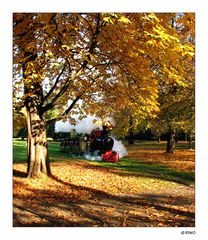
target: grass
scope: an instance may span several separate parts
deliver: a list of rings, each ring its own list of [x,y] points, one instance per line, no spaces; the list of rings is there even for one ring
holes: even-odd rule
[[[120,170],[119,173],[121,175],[125,175],[143,177],[157,178],[159,179],[181,183],[186,185],[193,184],[194,180],[194,172],[188,171],[181,171],[172,167],[163,164],[157,163],[148,163],[143,161],[137,157],[125,157],[119,160],[121,161],[115,163],[101,162],[93,162],[89,161],[92,164],[97,166],[110,168]],[[49,150],[50,162],[59,162],[68,161],[75,157],[69,154],[60,152],[59,147],[59,143],[51,141],[49,143]],[[26,141],[14,140],[13,145],[13,163],[22,163],[26,162]],[[128,145],[127,148],[128,151],[134,151],[144,147],[148,152],[150,148],[151,149],[165,149],[165,142],[160,143],[154,142],[143,142],[132,145]],[[175,149],[187,149],[187,144],[183,143],[178,143]],[[81,159],[81,161],[88,161],[88,160]],[[80,161],[78,157],[76,161]]]
[[[153,164],[145,163],[136,159],[132,158],[123,158],[118,162],[113,163],[103,162],[96,162],[96,164],[102,166],[110,168],[115,168],[119,170],[121,170],[120,175],[127,175],[132,176],[145,177],[156,178],[168,181],[171,181],[184,184],[187,185],[193,184],[195,177],[194,178],[194,173],[190,171],[186,172],[184,171],[180,171],[161,164]]]
[[[16,163],[26,162],[27,160],[26,145],[26,141],[18,140],[14,140],[13,143],[13,162]]]
[[[13,162],[16,163],[26,162],[27,160],[26,145],[26,141],[24,140],[20,140],[17,139],[13,140]],[[74,155],[71,155],[67,153],[60,152],[59,147],[59,143],[57,142],[49,141],[49,145],[48,147],[49,151],[50,161],[54,162],[55,161],[62,161],[69,157],[74,157]],[[142,142],[138,142],[133,145],[127,145],[128,152],[129,151],[136,149],[134,148],[157,149],[166,149],[166,144],[165,142],[161,142],[159,143],[155,141],[140,141]],[[177,150],[182,149],[186,149],[188,148],[188,144],[184,142],[180,142],[176,144],[175,149]]]
[[[27,161],[27,152],[26,141],[18,140],[14,140],[13,143],[13,162],[16,163],[23,163]],[[63,153],[60,152],[59,147],[59,143],[51,141],[49,141],[49,147],[48,145],[49,151],[50,160],[51,162],[58,161],[63,161],[67,159],[69,154]]]

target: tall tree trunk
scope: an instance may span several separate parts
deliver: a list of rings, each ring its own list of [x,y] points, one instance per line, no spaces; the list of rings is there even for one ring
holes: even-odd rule
[[[167,141],[167,145],[166,152],[168,153],[172,153],[174,152],[175,142],[175,130],[174,130],[170,128],[168,132]]]
[[[27,160],[28,158],[27,173],[28,177],[36,177],[40,175],[42,173],[48,175],[52,174],[51,173],[48,158],[48,146],[46,134],[46,129],[45,122],[43,118],[38,111],[37,107],[36,107],[32,98],[28,98],[26,102],[23,112],[26,118],[27,126]]]
[[[27,176],[32,178],[38,176],[42,174],[50,175],[51,173],[49,164],[48,159],[48,146],[46,132],[46,126],[41,109],[43,102],[42,103],[43,95],[43,91],[41,81],[37,81],[38,79],[31,81],[34,72],[38,74],[39,69],[36,65],[35,61],[37,58],[37,54],[36,49],[32,48],[28,48],[30,49],[25,49],[23,66],[24,91],[26,98],[25,97],[24,107],[21,112],[25,115],[27,127],[27,158],[28,162],[27,169]]]
[[[128,143],[130,144],[134,144],[134,140],[133,125],[133,121],[132,116],[130,116],[129,123],[129,130]]]

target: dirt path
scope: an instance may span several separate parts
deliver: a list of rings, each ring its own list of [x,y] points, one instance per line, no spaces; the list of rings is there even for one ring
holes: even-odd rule
[[[78,227],[82,226],[117,227],[134,227],[175,226],[194,226],[194,214],[193,207],[189,208],[193,203],[188,198],[168,195],[159,195],[145,194],[138,196],[117,196],[110,198],[102,198],[104,197],[89,199],[86,201],[80,201],[67,203],[55,202],[52,204],[45,204],[43,203],[37,207],[28,206],[25,202],[17,199],[14,200],[14,226],[45,226]]]
[[[95,226],[104,227],[142,227],[185,226],[183,227],[194,226],[194,188],[183,186],[182,185],[173,192],[171,189],[166,189],[166,191],[155,193],[155,191],[147,193],[137,194],[118,194],[114,195],[101,191],[81,187],[81,191],[85,191],[86,196],[83,200],[70,198],[70,196],[60,199],[51,192],[39,192],[39,196],[35,197],[22,198],[19,196],[14,197],[14,226],[25,226],[72,227],[91,227]]]

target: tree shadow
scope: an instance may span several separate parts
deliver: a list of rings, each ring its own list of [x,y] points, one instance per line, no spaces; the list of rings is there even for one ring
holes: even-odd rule
[[[185,227],[194,226],[195,222],[194,218],[195,218],[193,211],[188,211],[189,207],[193,200],[185,197],[163,194],[149,194],[127,195],[113,195],[97,189],[77,185],[64,181],[53,174],[52,179],[62,185],[73,191],[63,191],[64,195],[59,195],[62,188],[60,185],[60,190],[48,189],[33,189],[33,197],[29,195],[24,200],[19,194],[15,195],[14,208],[14,227],[25,227],[29,226],[38,227],[42,226],[45,227],[107,227],[155,227],[162,222],[165,226],[169,226]],[[90,197],[80,198],[75,198],[71,193],[76,190],[85,191],[89,194]],[[165,217],[162,216],[156,217],[151,213],[154,212],[159,214],[162,212],[166,214]],[[25,187],[23,182],[21,182],[23,188]],[[179,215],[180,219],[174,217]],[[33,204],[27,201],[28,198]],[[56,211],[55,215],[52,210]],[[39,221],[33,220],[37,218]]]
[[[103,191],[92,188],[76,185],[65,181],[64,181],[56,176],[52,174],[51,177],[51,178],[57,182],[69,187],[73,190],[77,190],[84,191],[93,192],[94,195],[100,195],[107,198],[110,196],[112,196]]]
[[[15,177],[26,178],[27,177],[27,173],[25,172],[13,169],[13,176]]]

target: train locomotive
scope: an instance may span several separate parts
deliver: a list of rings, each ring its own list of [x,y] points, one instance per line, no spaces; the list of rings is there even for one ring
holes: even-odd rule
[[[85,136],[66,139],[61,141],[60,146],[60,151],[72,154],[83,156],[90,155],[88,156],[93,156],[97,157],[103,161],[108,162],[115,162],[119,161],[119,154],[116,152],[112,150],[114,145],[114,141],[112,137],[109,136],[111,131],[113,127],[111,123],[110,122],[106,122],[102,124],[102,130],[94,130],[89,134],[85,134]]]

